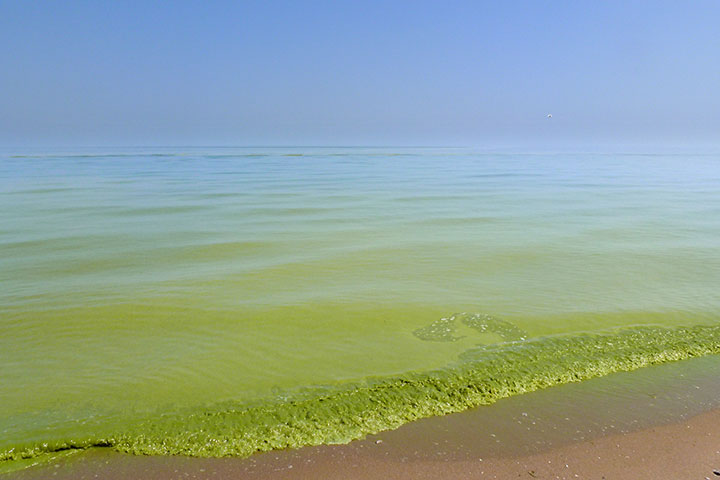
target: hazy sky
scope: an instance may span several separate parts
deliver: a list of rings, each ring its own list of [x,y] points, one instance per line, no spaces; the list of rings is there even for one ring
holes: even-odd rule
[[[600,1],[337,1],[123,1],[0,1],[0,145],[400,145],[537,146],[641,143],[652,144],[711,144],[720,142],[720,7],[719,1],[664,2]]]

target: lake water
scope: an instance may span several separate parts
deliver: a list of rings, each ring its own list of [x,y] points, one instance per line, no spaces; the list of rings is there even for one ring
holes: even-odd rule
[[[448,148],[101,148],[56,150],[3,150],[0,163],[0,459],[10,461],[63,449],[105,445],[128,452],[211,456],[246,455],[256,450],[345,441],[421,418],[451,412],[543,387],[720,351],[720,155],[680,154],[495,154]]]

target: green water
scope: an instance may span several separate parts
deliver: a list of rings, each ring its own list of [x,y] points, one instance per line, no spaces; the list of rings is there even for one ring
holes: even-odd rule
[[[129,452],[202,455],[246,455],[257,450],[344,441],[423,417],[459,410],[547,386],[720,351],[720,155],[674,154],[486,154],[467,149],[249,148],[98,149],[2,151],[0,165],[0,459],[12,460],[67,448],[106,445]]]

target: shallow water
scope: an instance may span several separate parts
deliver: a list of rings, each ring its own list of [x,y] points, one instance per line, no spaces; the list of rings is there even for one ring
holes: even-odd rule
[[[3,151],[0,157],[0,328],[0,458],[10,459],[70,447],[109,444],[123,451],[204,455],[243,455],[259,449],[343,441],[425,416],[455,411],[513,394],[623,370],[720,351],[720,241],[720,156],[691,154],[486,154],[466,149],[204,148],[200,149],[76,149],[72,151]]]
[[[679,422],[689,429],[688,419],[720,407],[720,384],[716,381],[720,370],[720,355],[712,355],[701,358],[655,366],[631,372],[623,372],[504,399],[490,406],[481,406],[461,413],[424,419],[344,445],[325,445],[289,450],[267,452],[246,458],[206,458],[128,455],[103,448],[58,452],[38,466],[10,474],[6,478],[16,480],[55,479],[149,479],[156,480],[185,478],[198,479],[236,478],[249,479],[386,478],[418,478],[418,472],[429,478],[449,477],[449,471],[468,471],[473,462],[482,462],[483,466],[505,459],[516,461],[528,455],[543,454],[568,445],[589,442],[594,446],[606,436],[623,434]],[[712,444],[712,439],[694,431],[693,443]],[[660,448],[652,463],[657,464],[668,457]],[[576,463],[579,458],[568,458],[560,464]],[[510,478],[506,472],[497,478]],[[623,449],[623,455],[634,453]],[[407,473],[414,464],[415,472]],[[565,478],[575,478],[572,473]]]

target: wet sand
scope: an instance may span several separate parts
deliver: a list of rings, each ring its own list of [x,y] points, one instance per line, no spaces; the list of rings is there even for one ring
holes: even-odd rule
[[[635,479],[640,478],[691,479],[720,478],[720,372],[720,357],[714,356],[615,375],[510,398],[489,407],[481,407],[464,413],[426,419],[346,445],[329,445],[259,454],[246,459],[232,458],[211,459],[176,457],[146,457],[121,454],[105,448],[98,448],[4,476],[12,480],[59,479],[279,479],[362,479],[373,478],[412,479],[538,478],[551,479]]]

